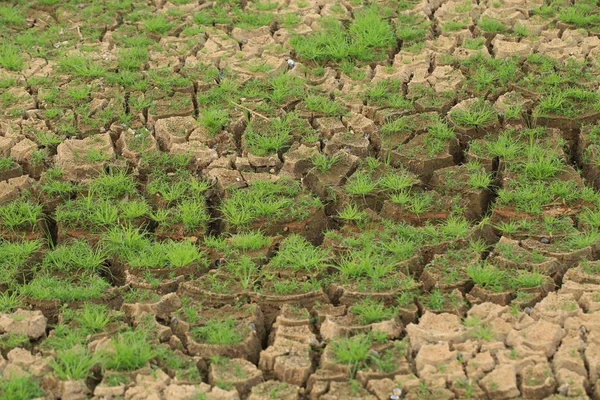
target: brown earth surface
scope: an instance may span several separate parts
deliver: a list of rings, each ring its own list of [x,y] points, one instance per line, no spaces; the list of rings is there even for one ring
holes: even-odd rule
[[[91,1],[15,0],[0,5],[0,400],[41,399],[267,400],[272,399],[600,399],[600,4],[591,0],[552,1],[532,0],[243,0],[95,0]]]

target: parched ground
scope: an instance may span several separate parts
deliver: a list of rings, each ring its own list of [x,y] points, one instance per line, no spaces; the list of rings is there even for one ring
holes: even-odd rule
[[[593,0],[369,1],[288,0],[276,1],[99,1],[18,0],[0,2],[0,399],[284,399],[501,399],[600,398],[600,7]]]

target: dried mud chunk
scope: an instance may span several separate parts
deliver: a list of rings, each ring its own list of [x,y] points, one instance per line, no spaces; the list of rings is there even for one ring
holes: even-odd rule
[[[256,156],[250,153],[249,152],[248,156],[248,161],[252,168],[257,172],[267,172],[272,169],[279,170],[282,164],[280,159],[276,156]]]
[[[166,400],[192,400],[202,398],[210,389],[209,385],[202,383],[200,386],[196,385],[184,385],[171,383],[164,390],[163,395]],[[94,393],[97,397],[98,396],[95,391]]]
[[[243,359],[222,359],[224,360],[213,361],[210,366],[209,373],[209,383],[213,385],[219,384],[233,387],[239,392],[242,397],[249,393],[252,387],[263,381],[263,375],[262,371],[257,369],[255,365],[250,362]]]
[[[450,66],[440,66],[435,68],[431,75],[426,79],[436,93],[444,93],[450,91],[456,92],[460,89],[465,79],[464,75],[459,71]]]
[[[584,354],[585,360],[589,370],[589,382],[596,382],[597,385],[600,380],[600,343],[588,343],[586,350],[585,348]]]
[[[189,135],[197,126],[197,122],[192,116],[187,116],[183,117],[175,117],[160,119],[155,123],[155,135],[158,142],[162,149],[166,151],[170,151],[172,146],[177,143],[185,143]]]
[[[497,292],[475,285],[467,295],[465,296],[471,304],[479,304],[483,302],[492,302],[504,306],[508,305],[511,301],[513,297],[513,292],[510,290],[505,290],[501,292]]]
[[[536,271],[545,275],[551,276],[558,272],[561,267],[561,265],[556,257],[546,256],[540,257],[541,260],[533,261],[531,251],[520,246],[521,241],[513,240],[503,236],[496,245],[496,249],[499,249],[508,254],[514,255],[514,259],[519,259],[518,263],[503,256],[498,250],[491,253],[489,259],[493,264],[502,269],[509,270],[525,269],[532,271]]]
[[[206,395],[206,400],[240,400],[240,397],[236,389],[229,390],[225,390],[216,386],[212,388],[211,392]]]
[[[371,143],[368,135],[355,132],[349,132],[336,133],[330,140],[326,142],[323,152],[328,155],[332,155],[339,151],[344,151],[355,156],[362,158],[366,157],[370,154],[371,148]]]
[[[544,352],[533,350],[522,345],[513,347],[512,349],[500,349],[495,353],[497,364],[508,365],[512,366],[516,370],[517,374],[521,374],[524,369],[540,363],[544,363],[547,361]]]
[[[600,285],[585,285],[588,286],[595,286],[592,290],[584,292],[578,300],[578,303],[583,310],[587,313],[591,313],[593,312],[600,311],[600,300],[597,293],[600,293]]]
[[[522,372],[522,381],[521,390],[522,396],[526,399],[543,399],[551,395],[555,392],[557,385],[556,381],[553,376],[550,366],[546,361],[542,363],[539,363],[533,366],[526,367]]]
[[[416,54],[402,50],[394,56],[393,66],[403,73],[413,74],[415,70],[420,69],[427,71],[431,64],[431,50],[426,49],[420,53]]]
[[[235,153],[236,146],[233,135],[229,132],[225,131],[220,131],[219,133],[212,135],[205,127],[198,127],[192,131],[188,138],[188,142],[198,142],[202,143],[208,147],[216,150],[221,155]]]
[[[576,316],[582,313],[582,312],[573,294],[568,294],[556,292],[551,292],[542,301],[535,305],[531,313],[532,318],[548,321],[562,326],[567,318]]]
[[[100,134],[91,136],[81,140],[75,139],[69,139],[60,144],[57,149],[56,163],[64,170],[64,179],[74,181],[85,181],[99,175],[104,169],[107,162],[115,158],[115,154],[109,134]]]
[[[177,143],[172,145],[170,152],[175,155],[179,154],[184,155],[190,154],[194,156],[195,161],[197,168],[202,169],[206,168],[209,164],[218,159],[218,154],[216,150],[208,148],[207,146],[201,143],[197,142],[187,142],[185,143]]]
[[[250,186],[259,182],[270,182],[274,183],[280,180],[280,176],[267,173],[246,172],[242,174],[244,180],[248,186]]]
[[[555,376],[559,386],[558,391],[561,395],[569,397],[580,397],[586,396],[587,389],[589,385],[586,378],[572,371],[561,369],[555,372]]]
[[[37,339],[45,335],[47,320],[42,313],[43,312],[37,310],[33,311],[19,309],[12,314],[0,314],[0,333],[21,334],[26,336],[31,339]]]
[[[455,48],[458,44],[458,41],[456,37],[445,36],[441,35],[434,39],[426,41],[426,47],[431,50],[434,54],[435,60],[437,66],[439,64],[439,60],[442,55],[452,54]]]
[[[22,163],[27,162],[31,155],[33,151],[37,150],[37,144],[34,142],[26,138],[15,144],[10,151],[10,157],[17,162]]]
[[[20,140],[22,137],[21,130],[17,121],[12,120],[6,121],[0,121],[0,134],[4,137],[10,138],[14,138]]]
[[[374,69],[374,74],[371,83],[373,84],[379,81],[392,80],[397,80],[401,82],[406,83],[410,80],[410,75],[407,74],[406,71],[400,71],[394,68],[390,68],[389,66],[380,65],[376,65]]]
[[[429,75],[429,69],[423,66],[419,66],[414,69],[411,79],[407,86],[409,92],[414,91],[415,87],[424,87],[427,83],[427,79]]]
[[[350,113],[352,114],[348,117],[344,119],[348,127],[352,129],[354,132],[365,135],[370,135],[376,132],[377,128],[372,120],[368,119],[364,115],[356,113]]]
[[[346,127],[339,118],[331,117],[327,117],[323,118],[315,118],[315,126],[324,139],[331,139],[335,134],[344,132],[346,129]]]
[[[40,355],[33,355],[27,350],[19,348],[16,348],[7,353],[7,360],[8,362],[2,373],[5,378],[9,377],[13,374],[20,374],[18,375],[30,374],[37,377],[40,377],[51,372],[50,359],[44,358]]]
[[[280,339],[284,339],[291,340],[309,345],[318,344],[316,336],[311,330],[311,328],[308,323],[299,325],[288,325],[291,323],[301,322],[301,320],[296,321],[294,320],[282,320],[281,316],[278,316],[274,326],[273,324],[274,329],[271,334],[275,342]],[[287,321],[283,325],[281,321]]]
[[[236,27],[231,32],[231,37],[241,43],[242,43],[248,40],[253,39],[259,38],[267,36],[271,37],[270,26],[263,26],[255,29],[243,29]]]
[[[25,88],[21,87],[15,87],[13,86],[2,92],[8,95],[2,99],[7,99],[3,103],[3,111],[4,115],[17,116],[17,117],[21,115],[23,111],[30,110],[35,108],[35,100]]]
[[[153,400],[161,400],[161,392],[171,379],[160,369],[155,372],[156,378],[155,382],[152,381],[152,377],[146,375],[138,374],[136,377],[136,385],[133,386],[127,389],[125,393],[125,399],[132,400],[140,400],[144,399]],[[139,378],[143,376],[143,380]],[[167,379],[164,380],[165,375]]]
[[[600,261],[581,261],[577,267],[569,269],[565,274],[563,278],[563,284],[571,281],[582,284],[587,283],[591,284],[600,285],[600,274],[595,274],[591,271],[597,270],[596,269],[600,270]],[[584,266],[588,268],[590,272],[586,272]]]
[[[408,395],[404,398],[407,400],[421,400],[425,399],[448,400],[453,399],[456,397],[454,393],[448,389],[444,388],[428,388],[425,386],[419,386],[419,388],[409,391]]]
[[[487,394],[491,400],[507,399],[516,397],[520,395],[517,385],[517,379],[514,367],[507,365],[499,365],[490,373],[479,382],[479,383]]]
[[[326,393],[316,397],[311,396],[311,399],[326,400],[352,399],[371,400],[377,400],[377,397],[370,394],[367,390],[360,386],[358,386],[349,382],[331,382],[328,388]]]
[[[320,331],[321,335],[324,340],[330,340],[339,337],[343,337],[355,332],[367,332],[374,331],[385,334],[390,339],[395,339],[400,337],[402,333],[402,324],[397,320],[391,320],[365,325],[357,325],[353,324],[354,317],[350,318],[340,317],[332,317],[328,315],[320,326]]]
[[[560,294],[572,295],[573,297],[586,312],[588,311],[584,308],[581,301],[581,297],[587,294],[592,294],[600,292],[600,285],[591,283],[579,283],[569,279],[574,275],[571,275],[568,280],[566,274],[563,278],[563,283],[560,289]]]
[[[292,147],[292,149],[283,155],[284,164],[280,171],[279,175],[283,177],[288,177],[294,179],[299,179],[305,175],[313,166],[312,160],[318,153],[318,149],[315,147],[309,147],[302,144],[298,146]]]
[[[215,183],[217,191],[222,194],[226,191],[231,189],[242,188],[246,186],[246,184],[242,176],[239,171],[235,170],[228,169],[222,168],[215,168],[208,171],[208,178]]]
[[[467,398],[478,399],[485,398],[486,395],[483,389],[478,385],[477,381],[469,380],[457,380],[450,383],[450,388],[455,395],[459,399]]]
[[[524,97],[521,93],[514,91],[510,91],[499,96],[494,105],[496,109],[503,115],[508,114],[514,108],[520,108],[523,112],[532,108],[533,101]]]
[[[479,49],[468,49],[461,47],[455,49],[452,55],[460,61],[466,60],[470,58],[481,57],[486,59],[491,58],[491,56],[487,48],[485,46]],[[464,43],[464,38],[463,41]]]
[[[128,161],[133,165],[138,165],[142,153],[153,152],[159,151],[156,139],[151,134],[137,133],[133,129],[128,129],[120,134],[119,138],[116,142],[117,151]]]
[[[450,350],[448,343],[441,343],[439,344],[427,344],[422,346],[415,359],[417,371],[421,379],[429,385],[436,387],[446,387],[447,383],[458,380],[465,380],[466,376],[463,371],[462,364],[457,360],[458,352]]]
[[[470,98],[462,101],[451,108],[448,114],[449,125],[455,130],[460,141],[465,143],[471,140],[483,138],[486,134],[495,132],[500,126],[499,120],[494,108],[490,103],[479,98]],[[485,121],[485,125],[470,125],[464,121],[464,116],[473,113],[489,113],[489,118]]]
[[[581,352],[585,348],[586,344],[578,334],[579,330],[575,335],[571,334],[563,339],[559,348],[555,354],[552,360],[554,370],[557,371],[561,369],[565,369],[576,373],[582,376],[587,377],[587,371]]]
[[[8,157],[10,154],[12,149],[15,144],[19,142],[19,138],[17,137],[6,137],[0,136],[0,157]]]
[[[151,127],[156,122],[162,118],[177,117],[175,116],[186,117],[191,116],[194,112],[194,107],[190,93],[180,93],[176,92],[171,96],[155,99],[152,103],[148,110],[148,121]]]
[[[470,317],[476,317],[481,319],[483,323],[491,321],[502,316],[510,311],[510,307],[506,306],[503,306],[488,302],[475,305],[466,313]]]
[[[199,356],[204,359],[228,357],[239,359],[245,358],[255,363],[259,360],[259,356],[261,349],[261,344],[264,337],[264,321],[262,313],[258,307],[253,307],[253,315],[240,316],[238,314],[236,319],[232,321],[233,327],[239,334],[239,340],[234,344],[227,345],[223,344],[213,344],[207,343],[201,335],[200,336],[194,328],[197,326],[192,326],[186,322],[179,320],[174,327],[175,333],[182,341],[186,346],[188,354],[195,356]],[[234,315],[233,311],[229,310],[226,315]],[[227,311],[228,304],[222,308]]]
[[[493,52],[495,58],[502,59],[514,57],[525,57],[531,54],[533,50],[529,44],[503,40],[502,36],[497,36],[492,40]]]
[[[128,304],[126,303],[122,305],[121,310],[127,317],[135,320],[140,318],[145,312],[156,316],[159,318],[166,320],[170,318],[171,314],[181,307],[182,304],[180,299],[176,294],[172,293],[159,298],[161,299],[155,303],[142,303]]]
[[[370,392],[376,396],[378,400],[389,400],[390,396],[393,392],[394,389],[398,387],[398,386],[392,379],[388,378],[382,379],[376,379],[370,380],[367,384],[367,388]],[[418,381],[418,378],[414,378]]]
[[[573,58],[579,61],[583,61],[584,55],[581,49],[577,46],[573,46],[569,43],[562,40],[563,39],[555,38],[548,42],[544,42],[540,43],[537,49],[538,52],[547,56],[555,59],[558,61],[564,61],[569,58]]]
[[[232,155],[221,156],[221,157],[211,163],[207,168],[207,170],[218,168],[221,168],[229,170],[233,168],[236,157],[232,153]]]
[[[417,351],[424,345],[430,343],[437,343],[440,341],[446,341],[450,343],[459,343],[463,342],[466,336],[466,329],[461,322],[459,317],[454,314],[450,314],[446,313],[438,314],[427,312],[421,317],[418,325],[411,323],[405,328],[410,341],[412,350]]]
[[[7,182],[3,181],[0,184],[0,205],[8,203],[15,200],[19,197],[19,190],[13,185]]]
[[[242,172],[252,172],[253,170],[249,160],[247,157],[236,157],[234,164],[236,170]]]
[[[537,251],[547,257],[556,257],[563,265],[563,272],[568,267],[577,265],[581,260],[594,258],[593,254],[595,251],[595,245],[585,247],[578,249],[574,249],[564,250],[560,249],[559,243],[555,244],[553,243],[547,244],[541,243],[539,240],[529,239],[522,240],[521,245],[526,249],[533,251]],[[564,169],[569,175],[563,177],[566,181],[571,180],[577,183],[580,188],[582,183],[580,179],[579,173],[569,167]]]
[[[588,38],[588,33],[586,30],[576,29],[565,29],[562,34],[561,37],[562,40],[569,43],[573,45],[577,45],[583,41],[587,36]]]
[[[457,343],[452,346],[452,349],[460,353],[460,357],[464,363],[474,358],[480,349],[480,344],[476,341],[468,340],[463,343]]]
[[[271,380],[257,385],[253,387],[248,400],[269,400],[276,398],[279,400],[298,400],[302,391],[300,387],[288,383],[275,381]]]
[[[417,194],[409,200],[425,198],[429,202],[428,209],[424,212],[420,213],[416,213],[411,210],[410,205],[406,205],[395,203],[391,200],[384,200],[380,213],[380,217],[402,223],[406,223],[417,226],[421,226],[431,221],[444,221],[449,217],[452,204],[452,199],[447,196],[443,196],[432,190],[421,194]],[[452,307],[445,308],[441,311],[448,311],[452,308],[452,312],[465,313],[465,302],[459,302],[458,307]],[[462,292],[458,295],[462,299]]]
[[[460,149],[458,140],[453,138],[440,142],[440,149],[436,154],[432,154],[425,149],[430,136],[428,135],[418,135],[399,150],[392,149],[391,156],[391,161],[392,165],[403,165],[410,171],[423,177],[429,178],[435,170],[455,166],[454,160]]]
[[[60,387],[61,399],[77,400],[83,400],[88,398],[88,396],[91,392],[87,386],[84,380],[69,380],[61,382]]]
[[[272,373],[278,380],[292,384],[302,386],[306,383],[312,370],[311,353],[310,345],[285,338],[276,338],[273,344],[260,353],[259,367],[268,373]]]
[[[109,399],[118,398],[123,396],[127,387],[123,384],[116,386],[111,386],[100,383],[94,390],[93,395],[98,398]]]
[[[551,357],[556,351],[558,346],[565,335],[565,331],[558,325],[542,320],[541,320],[520,331],[513,330],[508,335],[506,341],[507,345],[515,347],[521,345],[537,351],[543,352],[547,357]]]
[[[472,380],[477,381],[483,378],[485,374],[493,370],[495,366],[495,360],[490,352],[482,352],[477,354],[474,358],[468,361],[466,370],[468,377]]]
[[[360,159],[356,156],[343,151],[341,151],[329,156],[337,160],[330,169],[325,172],[323,172],[315,168],[311,169],[303,181],[306,187],[323,200],[326,196],[326,189],[330,186],[341,186],[345,181],[357,168]]]

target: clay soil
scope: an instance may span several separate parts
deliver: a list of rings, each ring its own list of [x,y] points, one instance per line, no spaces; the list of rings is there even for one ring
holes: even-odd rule
[[[345,399],[600,399],[600,94],[600,8],[596,1],[488,0],[93,0],[87,1],[17,0],[0,2],[0,399],[312,400]]]

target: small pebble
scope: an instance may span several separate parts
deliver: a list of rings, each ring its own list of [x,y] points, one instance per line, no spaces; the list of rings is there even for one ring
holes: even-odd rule
[[[216,266],[220,267],[223,266],[226,262],[225,258],[222,258],[222,257],[217,260],[218,261],[218,265]]]
[[[398,396],[398,397],[402,395],[402,389],[400,388],[394,388],[393,391],[393,395]]]
[[[391,400],[399,400],[400,398],[399,396],[395,395],[390,395],[389,398]]]
[[[567,384],[569,383],[565,384],[558,389],[559,394],[563,396],[566,396],[568,393],[569,385]]]
[[[256,332],[256,325],[254,323],[250,323],[249,325],[250,329],[254,332]]]
[[[532,313],[532,308],[530,307],[526,307],[524,310],[524,312],[528,315],[530,315],[531,311]]]
[[[549,244],[550,242],[548,238],[544,237],[543,236],[540,240],[541,243],[545,244]]]
[[[293,59],[292,60],[291,58],[287,60],[288,68],[289,69],[291,70],[292,69],[295,67],[296,63]]]

